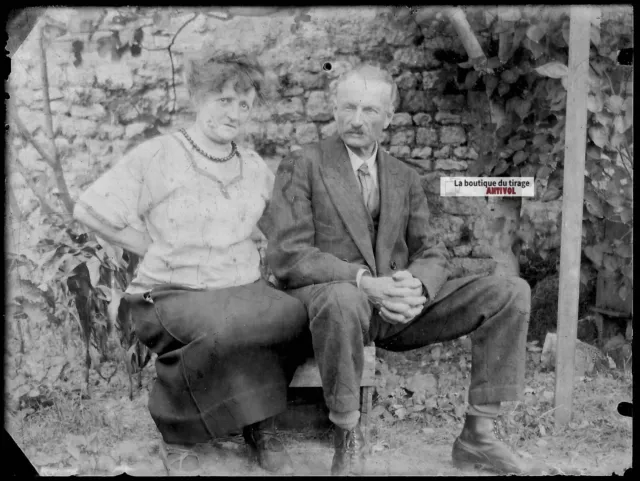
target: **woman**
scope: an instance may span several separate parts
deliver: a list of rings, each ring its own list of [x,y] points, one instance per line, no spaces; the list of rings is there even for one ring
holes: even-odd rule
[[[263,92],[264,76],[262,68],[248,56],[204,52],[187,62],[186,81],[197,116],[194,123],[186,129],[147,140],[129,153],[80,197],[73,215],[99,235],[142,257],[142,261],[124,299],[130,303],[136,336],[157,354],[157,378],[149,398],[149,410],[162,436],[161,453],[168,473],[198,474],[201,466],[193,445],[242,430],[245,439],[262,467],[272,472],[291,473],[291,461],[274,429],[273,418],[286,409],[286,389],[302,353],[293,348],[306,333],[307,317],[302,303],[271,287],[261,278],[260,256],[256,243],[262,235],[256,226],[271,195],[274,176],[257,153],[236,146],[234,141],[249,118],[255,99]]]

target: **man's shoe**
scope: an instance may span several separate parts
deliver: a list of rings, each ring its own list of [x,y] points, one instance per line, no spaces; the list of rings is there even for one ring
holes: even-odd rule
[[[456,468],[463,469],[476,468],[489,470],[502,474],[528,474],[529,470],[525,463],[516,456],[496,435],[494,429],[494,419],[487,417],[467,415],[464,427],[459,437],[455,440],[452,453],[453,463]]]
[[[335,450],[331,470],[331,475],[338,476],[359,475],[363,473],[365,461],[365,450],[366,448],[363,434],[359,425],[350,430],[343,429],[335,425],[334,440],[334,446]]]
[[[246,442],[249,446],[261,467],[267,471],[278,474],[292,474],[293,470],[292,461],[276,431],[274,418],[270,418],[264,421],[247,426],[243,430],[243,436]]]

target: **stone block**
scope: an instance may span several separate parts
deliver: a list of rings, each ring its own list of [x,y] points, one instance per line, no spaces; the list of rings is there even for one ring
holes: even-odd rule
[[[468,166],[467,162],[462,160],[446,159],[438,159],[435,164],[435,170],[456,171],[462,171],[466,170]]]
[[[409,90],[405,91],[400,91],[401,103],[400,110],[406,112],[414,114],[420,112],[432,110],[433,102],[430,94],[427,92],[416,90]]]
[[[275,115],[276,119],[293,121],[302,119],[304,112],[303,104],[300,97],[284,98],[275,105]]]
[[[435,116],[435,121],[444,125],[457,124],[461,124],[461,117],[460,115],[447,112],[438,112]]]
[[[410,126],[413,124],[411,114],[404,112],[399,113],[395,113],[393,117],[390,125],[394,127],[406,126]]]
[[[320,128],[320,136],[323,140],[324,139],[333,135],[337,132],[336,128],[336,124],[335,121],[333,121],[323,125]]]
[[[411,157],[415,159],[429,159],[432,155],[432,148],[430,147],[417,147],[413,149],[411,153]]]
[[[435,58],[432,51],[425,50],[413,47],[409,47],[405,48],[400,48],[395,50],[393,56],[393,60],[395,64],[402,68],[419,68],[430,69],[440,67],[441,63],[437,60]]]
[[[415,133],[413,129],[408,129],[404,128],[398,130],[394,132],[391,136],[390,142],[392,146],[410,146],[414,143],[415,137]]]
[[[317,142],[319,138],[317,126],[313,123],[306,123],[304,124],[298,124],[295,128],[295,135],[296,139],[299,144],[307,144]]]
[[[440,142],[444,144],[458,145],[463,143],[467,141],[465,130],[459,126],[450,125],[448,126],[443,126],[440,130]]]
[[[451,147],[448,145],[446,145],[435,151],[434,150],[434,154],[433,154],[436,159],[442,159],[449,158],[451,154]]]
[[[407,158],[403,159],[405,163],[417,171],[420,175],[430,172],[432,168],[432,161],[428,159],[417,158],[413,158],[413,154],[411,158]]]
[[[421,112],[422,113],[418,113],[413,116],[413,123],[419,126],[428,126],[431,124],[432,120],[432,116],[429,114]]]
[[[315,121],[325,121],[332,120],[334,116],[333,115],[332,103],[324,91],[311,91],[306,104],[306,113],[308,118]]]
[[[410,147],[406,146],[391,146],[388,151],[391,156],[401,159],[406,158],[410,156],[411,151]]]
[[[416,140],[416,144],[419,146],[429,146],[434,147],[439,145],[438,140],[438,134],[435,128],[431,128],[421,127],[417,129]]]

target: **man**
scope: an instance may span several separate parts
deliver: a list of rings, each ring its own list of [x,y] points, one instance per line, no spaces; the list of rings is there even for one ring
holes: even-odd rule
[[[359,388],[362,375],[364,346],[373,340],[381,349],[405,351],[471,334],[473,360],[466,422],[453,447],[453,461],[459,467],[478,465],[505,473],[523,473],[522,462],[494,434],[494,418],[498,415],[500,402],[516,400],[521,393],[524,380],[525,347],[530,305],[530,288],[523,279],[491,276],[475,276],[448,281],[447,252],[443,244],[435,241],[430,230],[427,200],[416,172],[379,148],[379,140],[391,121],[399,93],[391,75],[376,67],[365,65],[345,74],[336,84],[334,111],[338,135],[294,153],[278,167],[272,201],[262,224],[268,237],[267,262],[287,292],[303,301],[308,310],[314,353],[318,363],[330,419],[335,425],[333,475],[359,474],[363,472],[365,447],[359,424]]]

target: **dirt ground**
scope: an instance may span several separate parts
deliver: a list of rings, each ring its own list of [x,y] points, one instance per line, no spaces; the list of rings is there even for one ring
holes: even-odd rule
[[[158,454],[159,435],[147,409],[148,395],[154,376],[153,366],[144,369],[142,390],[136,390],[133,401],[128,398],[128,379],[121,367],[108,383],[92,371],[92,396],[88,400],[83,388],[83,371],[79,362],[77,367],[67,367],[50,389],[41,388],[37,396],[33,391],[18,403],[11,398],[6,418],[6,428],[42,475],[112,475],[122,473],[141,476],[165,476],[166,472]],[[461,344],[450,343],[442,346],[437,357],[431,348],[400,354],[381,351],[377,364],[379,384],[375,398],[369,441],[370,450],[367,475],[409,475],[476,476],[488,473],[458,471],[451,464],[451,447],[462,426],[464,395],[468,380],[468,353]],[[553,425],[553,404],[554,374],[542,371],[529,359],[524,402],[505,404],[499,424],[502,434],[526,460],[541,460],[563,472],[587,475],[622,475],[632,464],[632,420],[617,414],[618,402],[632,400],[630,375],[613,372],[577,379],[574,392],[574,415],[569,426],[558,428]],[[333,453],[330,430],[283,430],[283,437],[294,463],[296,475],[328,475]],[[265,476],[270,474],[249,461],[243,441],[236,437],[199,446],[206,475]],[[406,387],[416,390],[416,373],[420,373],[427,399],[421,399]]]

